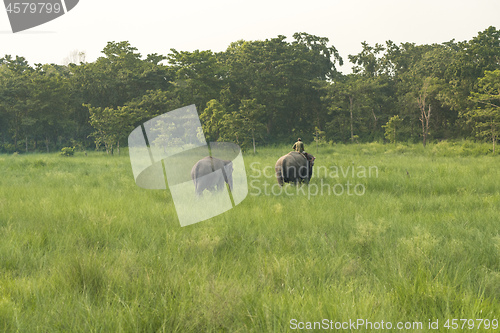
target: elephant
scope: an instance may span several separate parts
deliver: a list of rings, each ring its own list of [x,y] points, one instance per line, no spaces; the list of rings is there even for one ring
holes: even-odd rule
[[[304,181],[308,184],[312,176],[314,162],[315,158],[313,155],[306,153],[301,153],[293,151],[279,158],[275,165],[275,169],[277,180],[279,185],[282,186],[284,182],[293,182],[297,184]]]
[[[198,196],[202,196],[205,189],[209,190],[211,192],[218,191],[222,191],[225,187],[224,181],[229,185],[231,191],[233,187],[233,181],[232,177],[233,169],[232,162],[228,160],[223,160],[208,156],[196,162],[191,171],[191,177],[195,186],[195,191]],[[215,172],[221,169],[221,172]]]

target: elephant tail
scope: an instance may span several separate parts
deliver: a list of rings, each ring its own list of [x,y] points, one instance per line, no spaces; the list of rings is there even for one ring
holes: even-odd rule
[[[198,192],[198,180],[197,176],[199,173],[199,163],[198,163],[192,168],[191,172],[191,176],[195,189],[196,192]]]
[[[193,166],[193,167],[191,171],[191,177],[194,184],[196,185],[196,169],[197,165]]]

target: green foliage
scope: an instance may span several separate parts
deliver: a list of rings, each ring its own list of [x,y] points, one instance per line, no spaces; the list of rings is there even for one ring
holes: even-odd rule
[[[224,132],[224,125],[225,127],[224,119],[226,112],[225,108],[221,103],[214,99],[207,102],[206,107],[200,116],[200,121],[201,119],[204,134],[207,141],[212,142],[218,141],[221,136],[221,132]]]
[[[119,149],[120,140],[124,139],[144,117],[145,117],[149,114],[140,108],[135,108],[130,105],[114,108],[106,107],[108,108],[93,107],[90,105],[83,105],[88,108],[90,115],[90,124],[96,130],[91,135],[94,139],[97,150],[101,144],[104,144],[106,151],[113,153],[113,147],[115,146]]]
[[[320,143],[324,143],[325,141],[325,136],[326,132],[321,130],[317,127],[315,127],[314,134],[314,141],[319,144]]]
[[[475,133],[477,137],[482,139],[486,138],[492,141],[493,147],[493,152],[495,152],[495,145],[498,139],[500,128],[500,70],[493,71],[486,71],[484,77],[478,80],[477,90],[472,92],[470,99],[476,103],[476,107],[465,114],[465,116],[475,129]]]
[[[391,117],[388,122],[384,125],[381,126],[386,129],[385,130],[385,138],[391,142],[392,143],[396,144],[396,138],[397,130],[402,123],[402,119],[400,119],[398,115],[394,115],[396,116]]]
[[[61,150],[60,155],[63,156],[70,157],[68,156],[73,156],[75,151],[75,147],[63,147]]]
[[[266,126],[262,122],[265,112],[266,107],[264,105],[258,104],[256,99],[250,100],[242,100],[238,111],[233,112],[224,116],[224,131],[221,137],[222,140],[234,141],[239,144],[244,148],[252,145],[254,153],[256,152],[256,140],[262,137],[266,130]]]
[[[167,56],[155,53],[144,56],[127,41],[108,42],[103,49],[103,55],[91,63],[82,61],[64,66],[49,64],[30,66],[26,59],[7,55],[0,59],[0,139],[4,152],[22,151],[31,152],[58,150],[64,146],[77,145],[85,149],[103,145],[108,152],[125,144],[128,131],[147,119],[180,107],[195,104],[200,113],[207,138],[211,140],[230,140],[248,147],[263,143],[272,143],[295,137],[298,133],[312,141],[316,127],[325,133],[325,140],[336,142],[367,142],[384,138],[384,126],[394,114],[404,120],[404,131],[398,132],[398,141],[411,142],[467,138],[472,136],[483,137],[490,134],[494,110],[490,104],[499,105],[487,94],[499,95],[489,90],[487,81],[500,67],[498,56],[500,49],[500,31],[491,26],[470,40],[427,45],[388,42],[372,45],[363,41],[361,53],[349,55],[354,74],[342,75],[337,68],[344,63],[338,51],[327,38],[299,32],[288,38],[282,35],[262,40],[247,41],[241,40],[230,44],[225,51],[216,53],[209,50],[181,51],[171,49]],[[484,126],[488,117],[490,129]]]

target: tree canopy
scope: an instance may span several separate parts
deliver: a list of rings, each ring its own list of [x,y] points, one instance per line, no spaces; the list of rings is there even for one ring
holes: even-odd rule
[[[470,40],[457,42],[453,40],[439,44],[423,45],[408,42],[397,44],[391,41],[373,45],[361,42],[361,53],[348,56],[353,74],[343,75],[338,68],[344,63],[338,51],[327,38],[300,32],[288,38],[282,35],[264,40],[248,41],[242,40],[231,43],[225,51],[216,53],[209,50],[181,51],[172,49],[168,55],[152,54],[144,56],[127,41],[108,42],[95,62],[84,62],[84,55],[77,57],[81,62],[64,65],[40,64],[32,66],[21,56],[7,55],[0,59],[0,152],[51,151],[66,146],[95,147],[110,151],[126,144],[126,138],[131,129],[152,117],[186,105],[195,104],[200,115],[205,135],[208,141],[233,141],[248,149],[255,149],[256,145],[295,140],[299,136],[311,142],[319,130],[323,141],[350,142],[378,140],[425,142],[444,139],[473,138],[496,141],[499,116],[500,31],[491,26]]]

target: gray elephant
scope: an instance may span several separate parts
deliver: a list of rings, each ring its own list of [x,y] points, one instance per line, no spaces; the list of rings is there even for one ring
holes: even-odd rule
[[[204,190],[206,189],[212,192],[216,190],[221,192],[224,188],[227,182],[231,191],[233,187],[233,181],[232,177],[233,167],[231,161],[218,159],[213,157],[205,157],[197,162],[193,167],[191,171],[191,177],[195,186],[195,191],[197,195],[201,196]],[[218,170],[222,172],[214,172]]]
[[[315,157],[307,153],[291,152],[286,155],[280,157],[276,163],[275,168],[277,180],[279,185],[282,186],[284,182],[293,182],[297,184],[303,181],[308,183],[312,176],[313,168]]]

